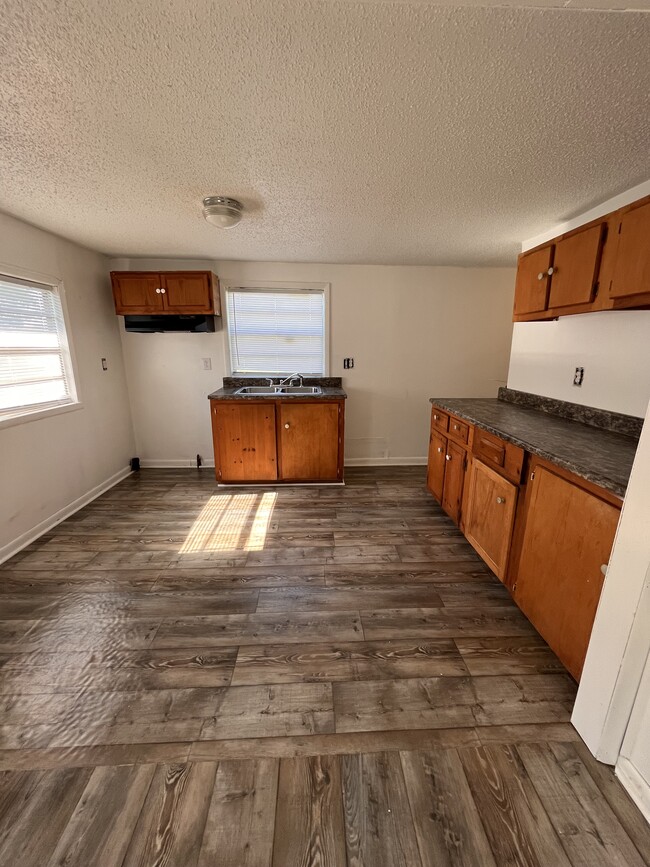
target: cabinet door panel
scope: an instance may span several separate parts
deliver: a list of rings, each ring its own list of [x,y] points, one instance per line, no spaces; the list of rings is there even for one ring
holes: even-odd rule
[[[270,402],[257,404],[245,401],[219,402],[213,401],[212,406],[213,433],[217,480],[224,482],[260,481],[271,481],[277,479],[275,412],[275,405]]]
[[[165,290],[163,297],[166,311],[183,314],[192,314],[211,313],[213,309],[212,290],[209,276],[206,272],[161,273],[162,286]]]
[[[160,275],[156,273],[138,272],[121,274],[115,273],[111,274],[116,313],[120,315],[152,314],[163,312],[163,295],[155,290],[161,288]]]
[[[549,287],[549,278],[546,273],[552,264],[553,256],[553,244],[532,252],[523,254],[519,257],[516,277],[514,311],[514,315],[520,315],[544,311],[547,307]],[[540,281],[539,277],[540,274],[544,275]]]
[[[443,508],[457,525],[460,520],[461,507],[465,473],[466,452],[449,440],[445,459],[446,463],[442,504]]]
[[[549,300],[549,308],[589,303],[594,299],[605,229],[605,225],[601,224],[582,231],[556,242]]]
[[[338,403],[330,402],[307,403],[295,401],[296,402],[282,402],[279,406],[280,477],[284,480],[337,480],[339,475],[339,416],[340,408]]]
[[[620,513],[619,509],[545,468],[537,466],[529,494],[524,535],[514,588],[514,598],[519,606],[576,679],[580,678],[604,577],[600,567],[608,562]]]
[[[518,490],[516,486],[475,458],[472,462],[469,481],[470,487],[467,504],[467,513],[464,521],[465,535],[475,549],[500,579],[505,580],[506,571],[514,521]]]
[[[447,451],[447,440],[436,433],[432,430],[430,436],[427,475],[427,488],[439,502],[442,502],[445,470],[445,458]]]
[[[610,297],[617,298],[646,294],[650,294],[650,203],[624,213],[620,222],[620,231],[612,281],[609,293]]]

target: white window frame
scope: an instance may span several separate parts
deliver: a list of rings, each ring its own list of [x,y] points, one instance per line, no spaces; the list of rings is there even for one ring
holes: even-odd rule
[[[48,417],[83,409],[83,402],[80,395],[78,368],[73,342],[65,288],[62,280],[52,275],[0,262],[0,274],[5,277],[44,285],[53,289],[58,295],[60,300],[67,344],[67,360],[69,367],[71,401],[62,404],[27,410],[5,418],[0,418],[0,430],[34,421]]]
[[[324,297],[324,327],[325,331],[324,346],[324,370],[323,377],[328,377],[330,369],[330,283],[318,282],[264,281],[221,280],[221,308],[223,312],[224,338],[224,358],[227,375],[253,379],[264,377],[262,373],[245,374],[233,373],[233,369],[230,348],[227,292],[234,290],[257,290],[264,289],[281,291],[282,290],[297,290],[322,292]],[[278,374],[269,371],[269,376]],[[295,373],[304,373],[296,369]]]

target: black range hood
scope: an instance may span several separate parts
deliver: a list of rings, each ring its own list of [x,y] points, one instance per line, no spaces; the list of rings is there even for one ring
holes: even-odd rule
[[[215,331],[215,315],[180,315],[164,314],[162,315],[126,315],[124,319],[126,331],[131,332],[149,333],[162,332],[178,332],[203,333]]]

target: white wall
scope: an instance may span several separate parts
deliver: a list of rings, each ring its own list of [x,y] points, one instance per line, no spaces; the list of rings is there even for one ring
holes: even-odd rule
[[[82,409],[0,428],[0,562],[47,528],[71,504],[125,474],[134,446],[117,319],[114,313],[108,277],[108,261],[105,257],[0,213],[0,271],[28,273],[32,276],[63,281],[78,372],[77,382]],[[101,357],[108,360],[108,371],[101,371]]]
[[[511,318],[515,270],[500,268],[461,268],[224,262],[173,260],[118,259],[111,262],[111,269],[212,268],[224,281],[255,280],[331,283],[331,376],[342,376],[349,397],[346,409],[346,458],[349,463],[425,462],[428,438],[429,396],[496,396],[498,386],[505,384],[512,327]],[[224,334],[220,331],[214,334],[121,334],[138,450],[141,459],[151,465],[181,465],[193,462],[198,452],[209,462],[213,457],[207,394],[220,386],[226,371]],[[341,369],[344,356],[353,356],[356,366],[348,372]],[[202,371],[202,357],[212,358],[212,372]]]
[[[514,327],[508,378],[508,387],[576,403],[643,417],[650,399],[650,311],[607,311],[605,312],[563,317],[553,322],[517,323]],[[521,247],[524,251],[650,194],[650,180],[616,197],[581,215],[551,227],[545,232],[524,242]],[[572,385],[575,366],[585,367],[584,384],[579,388]]]

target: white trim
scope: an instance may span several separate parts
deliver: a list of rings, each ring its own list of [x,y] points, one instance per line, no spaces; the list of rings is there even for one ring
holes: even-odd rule
[[[131,474],[130,468],[126,467],[116,473],[55,513],[0,549],[0,565],[44,534],[127,477]]]
[[[140,467],[143,469],[160,469],[173,468],[196,469],[196,458],[188,458],[166,459],[150,458],[152,459],[140,459]],[[202,459],[202,463],[201,468],[214,468],[214,458],[206,459]]]
[[[643,815],[650,824],[650,785],[639,772],[636,768],[627,758],[620,756],[615,768],[615,772],[621,783]]]
[[[330,377],[331,310],[330,300],[331,282],[262,281],[225,279],[220,281],[220,293],[224,341],[223,339],[224,368],[227,372],[227,376],[233,376],[230,354],[230,344],[228,326],[227,299],[226,294],[228,290],[239,289],[277,289],[323,291],[325,308],[324,317],[325,333],[324,350],[324,377]],[[252,374],[252,376],[263,376],[263,374]]]
[[[16,425],[38,420],[51,416],[83,409],[84,407],[83,403],[79,401],[72,402],[24,413],[20,415],[14,415],[4,419],[0,419],[0,429],[11,427]]]
[[[650,179],[616,196],[611,198],[578,216],[556,224],[543,232],[522,242],[522,252],[533,248],[562,234],[634,202],[650,194]]]
[[[380,457],[358,458],[345,458],[345,466],[353,467],[376,466],[426,466],[428,460],[426,456],[424,457]]]

